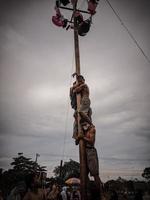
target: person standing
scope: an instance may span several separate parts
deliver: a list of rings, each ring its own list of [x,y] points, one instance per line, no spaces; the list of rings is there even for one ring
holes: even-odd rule
[[[62,200],[68,200],[67,195],[67,187],[64,186],[62,189],[61,193],[60,194]]]
[[[52,189],[48,194],[46,198],[48,200],[57,200],[60,193],[59,188],[57,184],[53,184]]]
[[[70,200],[81,200],[81,196],[79,190],[76,190],[72,191]]]
[[[24,200],[45,200],[45,197],[43,189],[40,188],[39,178],[37,174],[35,173],[31,174],[27,179],[27,184],[28,190],[23,199]]]

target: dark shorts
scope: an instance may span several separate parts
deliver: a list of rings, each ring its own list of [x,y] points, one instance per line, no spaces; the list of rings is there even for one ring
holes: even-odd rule
[[[88,172],[89,170],[91,176],[99,175],[99,167],[98,158],[97,151],[94,147],[92,148],[86,148],[87,163],[87,164]]]

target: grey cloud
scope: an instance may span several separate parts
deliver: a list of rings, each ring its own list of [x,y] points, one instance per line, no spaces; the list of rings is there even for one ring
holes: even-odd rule
[[[68,96],[71,79],[71,75],[74,71],[73,46],[72,32],[67,32],[54,26],[51,22],[51,17],[54,13],[53,7],[53,3],[48,1],[43,2],[35,0],[28,2],[15,0],[11,1],[1,1],[0,12],[0,35],[1,48],[0,53],[1,59],[0,78],[0,126],[1,152],[0,157],[11,157],[16,155],[20,151],[34,158],[37,151],[41,156],[38,162],[45,163],[51,171],[55,164],[59,164],[60,158],[68,159],[70,155],[74,159],[78,160],[78,147],[73,144],[72,135],[73,112],[68,104]],[[141,53],[136,47],[134,43],[117,20],[105,1],[101,1],[99,6],[90,31],[87,37],[80,38],[81,66],[81,71],[85,77],[90,89],[91,98],[93,113],[93,121],[97,128],[96,143],[100,161],[103,169],[107,169],[111,166],[114,168],[141,169],[148,165],[149,153],[149,124],[150,94],[149,89],[150,71],[149,66]],[[148,6],[145,6],[148,1],[137,1],[135,9],[133,2],[125,1],[118,2],[115,0],[112,3],[137,39],[144,50],[149,57],[148,37],[150,29],[147,27],[149,20]],[[2,158],[1,164],[8,166],[8,160]],[[141,11],[141,4],[145,13]]]
[[[141,126],[138,131],[135,132],[136,135],[144,138],[149,141],[150,139],[150,128],[149,124],[146,125],[142,127],[143,126]]]

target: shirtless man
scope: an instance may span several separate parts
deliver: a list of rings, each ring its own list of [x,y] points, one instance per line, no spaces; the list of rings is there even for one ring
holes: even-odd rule
[[[37,174],[31,174],[31,175],[28,182],[28,186],[27,186],[29,190],[28,190],[23,199],[24,200],[43,200],[45,199],[45,195],[43,189],[39,188],[39,176],[38,178]]]
[[[81,75],[77,75],[76,73],[77,78],[77,82],[74,86],[73,84],[73,93],[77,94],[80,93],[81,95],[81,99],[80,106],[78,111],[82,119],[87,122],[91,125],[92,125],[91,116],[92,112],[90,106],[91,103],[89,97],[89,90],[88,86],[85,82],[85,80],[83,76]]]
[[[73,116],[74,116],[73,133],[73,137],[76,141],[75,142],[76,146],[78,143],[77,139],[78,133],[78,113],[79,111],[79,113],[81,117],[82,118],[89,123],[92,124],[91,120],[92,110],[90,107],[89,90],[88,86],[85,83],[84,77],[80,75],[77,75],[77,73],[72,74],[73,78],[76,74],[77,78],[77,82],[75,81],[70,89],[70,94],[71,106],[75,111]],[[80,107],[77,113],[77,104],[76,95],[77,93],[81,93],[81,103]]]
[[[81,124],[81,125],[83,132],[83,134],[81,134],[78,136],[78,140],[83,139],[85,142],[86,158],[87,162],[87,166],[88,174],[90,171],[91,176],[95,177],[94,178],[95,184],[97,191],[99,191],[99,195],[102,197],[103,192],[102,187],[102,183],[99,176],[99,167],[97,151],[95,147],[94,148],[95,140],[96,130],[94,125],[89,125],[91,124],[85,123],[82,119]]]

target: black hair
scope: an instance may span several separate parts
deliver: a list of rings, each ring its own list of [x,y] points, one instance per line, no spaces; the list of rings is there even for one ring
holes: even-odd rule
[[[78,75],[77,78],[77,79],[80,78],[84,80],[85,80],[83,76],[82,75]]]

